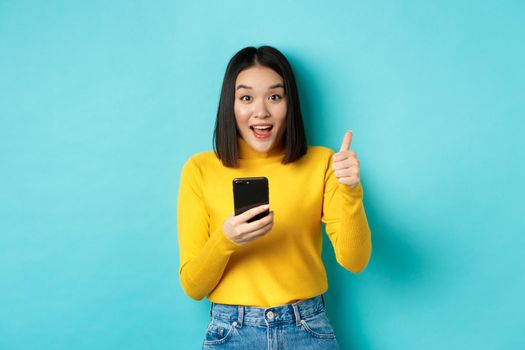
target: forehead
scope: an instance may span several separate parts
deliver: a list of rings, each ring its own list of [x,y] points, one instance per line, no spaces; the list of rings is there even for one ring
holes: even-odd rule
[[[241,84],[256,87],[267,87],[276,83],[283,83],[283,78],[276,72],[272,69],[267,67],[261,66],[256,65],[242,71],[238,75],[236,81],[236,85]]]

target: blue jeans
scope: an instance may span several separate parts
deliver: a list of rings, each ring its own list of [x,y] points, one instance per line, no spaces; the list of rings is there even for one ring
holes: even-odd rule
[[[333,329],[326,315],[324,299],[321,295],[313,298],[286,305],[267,308],[218,304],[212,303],[211,310],[211,321],[206,332],[203,349],[279,350],[283,349],[316,350],[324,350],[339,349]]]

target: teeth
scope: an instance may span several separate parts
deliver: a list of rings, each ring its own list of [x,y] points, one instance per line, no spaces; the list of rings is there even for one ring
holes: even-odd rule
[[[255,129],[260,130],[266,130],[271,128],[273,126],[251,126]]]

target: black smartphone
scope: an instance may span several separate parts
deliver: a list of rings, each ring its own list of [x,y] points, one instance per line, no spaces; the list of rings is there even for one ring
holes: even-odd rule
[[[269,200],[268,179],[265,177],[252,177],[248,178],[237,178],[233,179],[233,186],[234,202],[235,214],[236,216],[252,208],[260,206],[260,205],[269,204]],[[252,222],[260,219],[269,214],[269,209],[264,212],[257,215],[247,221],[248,222]]]

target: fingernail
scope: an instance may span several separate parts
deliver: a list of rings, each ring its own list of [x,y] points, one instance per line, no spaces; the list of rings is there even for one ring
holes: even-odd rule
[[[267,209],[269,209],[269,204],[265,205],[264,206],[265,211]]]

